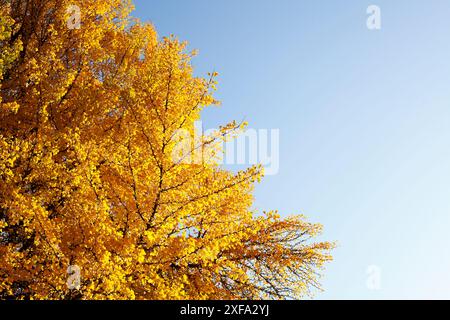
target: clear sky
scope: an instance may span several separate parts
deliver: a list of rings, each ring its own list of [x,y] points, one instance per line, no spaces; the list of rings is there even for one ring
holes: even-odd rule
[[[266,177],[256,189],[255,207],[259,209],[278,209],[282,214],[302,213],[325,226],[324,239],[337,240],[340,246],[334,252],[335,260],[327,266],[323,277],[324,292],[317,292],[317,299],[413,299],[450,298],[450,6],[448,0],[350,0],[344,1],[322,0],[188,0],[135,0],[136,11],[132,14],[154,24],[160,36],[176,35],[201,53],[194,61],[197,75],[205,75],[209,71],[219,71],[219,89],[216,95],[223,105],[204,112],[203,124],[210,129],[234,119],[246,119],[253,129],[280,129],[280,169],[278,174]],[[366,27],[367,7],[373,4],[381,8],[381,30],[370,30]],[[379,290],[367,286],[367,268],[373,264],[382,272]]]

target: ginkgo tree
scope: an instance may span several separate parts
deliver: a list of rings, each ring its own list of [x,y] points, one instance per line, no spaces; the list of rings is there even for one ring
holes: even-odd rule
[[[0,0],[0,299],[267,299],[301,298],[318,286],[322,267],[331,257],[332,243],[312,241],[321,231],[320,225],[307,222],[303,216],[282,217],[276,212],[254,212],[252,190],[264,172],[258,165],[236,173],[225,170],[211,158],[200,161],[181,161],[191,153],[236,135],[245,125],[234,122],[224,125],[180,156],[178,148],[187,135],[179,135],[180,130],[193,134],[202,109],[219,103],[213,97],[217,73],[204,78],[194,76],[190,61],[194,54],[187,51],[185,44],[174,37],[159,39],[153,27],[130,17],[132,3],[122,0]],[[74,11],[67,8],[79,8],[78,25],[71,27]],[[78,282],[74,287],[67,281],[77,270]]]

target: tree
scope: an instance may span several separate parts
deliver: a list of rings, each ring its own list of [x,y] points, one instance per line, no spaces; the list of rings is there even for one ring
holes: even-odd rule
[[[202,137],[200,145],[192,145],[188,152],[179,154],[176,147],[185,141],[179,130],[194,134],[194,124],[203,108],[218,103],[213,97],[217,76],[214,72],[207,78],[194,77],[190,60],[193,54],[186,51],[185,44],[173,37],[158,39],[153,27],[130,18],[132,4],[123,0],[0,0],[0,86],[0,299],[221,299],[298,298],[319,286],[318,277],[323,264],[330,260],[331,243],[310,241],[321,231],[321,225],[309,223],[301,215],[283,219],[275,212],[252,212],[252,187],[264,174],[258,165],[234,174],[225,170],[212,159],[197,161],[181,161],[199,149],[203,150],[235,135],[245,125],[233,122],[222,127],[214,134]],[[67,281],[79,274],[79,283]]]

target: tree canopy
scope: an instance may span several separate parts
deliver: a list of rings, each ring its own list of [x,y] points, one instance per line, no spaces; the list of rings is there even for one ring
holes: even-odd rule
[[[319,285],[320,269],[331,257],[332,243],[311,241],[321,232],[321,225],[310,223],[301,215],[283,218],[276,212],[256,212],[252,209],[254,184],[264,175],[259,165],[236,173],[225,170],[211,158],[200,161],[182,161],[189,153],[176,157],[177,147],[183,140],[180,130],[191,133],[202,109],[218,103],[213,96],[216,84],[216,72],[204,78],[194,76],[191,61],[194,54],[186,50],[186,44],[173,37],[159,39],[152,25],[139,22],[131,17],[132,3],[122,0],[0,0],[0,299],[273,299],[300,298]],[[191,152],[233,137],[245,125],[233,122],[202,138],[199,146],[191,146]],[[79,269],[80,283],[75,287],[68,286],[68,270],[75,266]],[[81,10],[81,24],[70,28],[73,11],[74,5]]]

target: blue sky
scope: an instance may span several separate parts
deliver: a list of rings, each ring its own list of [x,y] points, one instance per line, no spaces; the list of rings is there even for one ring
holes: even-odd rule
[[[317,299],[450,299],[450,40],[450,7],[447,0],[416,1],[360,0],[339,1],[323,0],[247,0],[243,1],[179,0],[135,0],[135,16],[154,24],[160,36],[173,34],[190,43],[189,47],[200,51],[193,63],[199,76],[213,70],[219,72],[219,88],[216,97],[223,102],[221,108],[212,108],[204,112],[203,122],[206,127],[213,128],[232,120],[246,119],[254,129],[280,129],[280,174],[266,177],[255,191],[255,207],[259,209],[278,209],[282,214],[302,213],[325,226],[324,239],[337,240],[340,246],[334,252],[335,260],[325,269],[323,281],[325,291],[316,293]],[[381,8],[382,30],[368,30],[366,26],[366,8],[373,3]],[[368,278],[367,267],[377,265],[381,273],[380,290],[370,290],[366,284]]]

